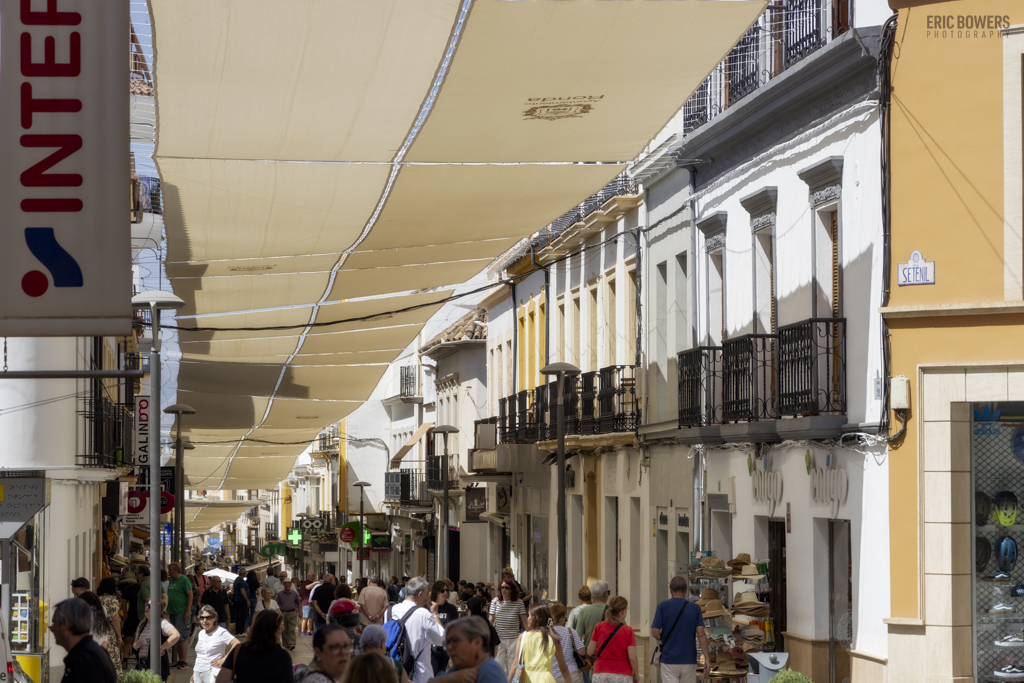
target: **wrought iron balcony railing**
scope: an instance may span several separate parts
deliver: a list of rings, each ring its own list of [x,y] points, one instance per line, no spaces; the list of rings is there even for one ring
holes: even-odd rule
[[[134,407],[123,404],[114,403],[104,397],[90,397],[87,408],[82,414],[88,418],[92,434],[90,453],[77,455],[76,462],[78,466],[113,468],[123,465],[131,465],[134,461],[133,453],[134,443],[133,435],[134,429]]]
[[[722,347],[698,347],[678,354],[679,427],[690,427],[826,414],[841,415],[846,414],[845,318],[824,318],[807,320],[780,328],[775,335],[747,335],[723,342]]]
[[[400,396],[406,397],[418,395],[418,387],[417,366],[413,365],[400,367]]]
[[[777,418],[776,394],[778,382],[775,359],[777,335],[750,334],[723,342],[722,365],[723,389],[723,422],[768,420]]]
[[[780,357],[779,374],[779,415],[794,416],[828,414],[845,414],[846,408],[845,318],[824,318],[807,320],[780,328],[778,333]]]
[[[444,491],[444,468],[447,467],[447,488],[450,490],[459,489],[459,481],[458,472],[455,466],[456,460],[455,456],[447,456],[440,455],[436,456],[428,456],[426,460],[426,486],[429,491]]]
[[[150,370],[150,360],[148,354],[134,353],[125,353],[124,358],[125,370],[142,370],[145,374],[149,374]]]
[[[681,352],[677,356],[678,400],[679,428],[705,426],[722,423],[722,347],[703,346]]]
[[[636,391],[635,366],[610,366],[600,370],[588,372],[576,377],[566,377],[563,389],[563,399],[566,435],[588,435],[635,431],[640,414]],[[555,380],[531,390],[523,390],[512,396],[499,399],[499,414],[497,419],[498,443],[527,443],[556,439],[557,404],[554,398],[558,387]]]
[[[396,472],[385,472],[385,500],[403,503],[414,503],[419,501],[418,490],[417,471],[412,469],[403,469]]]
[[[804,58],[848,30],[849,26],[848,0],[785,0],[768,5],[765,11],[684,105],[683,132],[688,133],[706,123]]]

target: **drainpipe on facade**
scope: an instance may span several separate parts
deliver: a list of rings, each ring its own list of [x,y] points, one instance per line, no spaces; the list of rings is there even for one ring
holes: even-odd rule
[[[531,263],[535,268],[544,270],[544,282],[545,304],[546,311],[545,314],[545,367],[550,363],[550,348],[549,339],[551,310],[550,283],[550,273],[548,267],[541,266],[536,260],[536,250],[535,245],[531,245]]]
[[[518,391],[518,311],[516,287],[516,283],[514,279],[511,282],[511,297],[512,301],[511,312],[513,316],[513,323],[512,327],[513,337],[512,369],[512,391],[511,395],[514,396]]]

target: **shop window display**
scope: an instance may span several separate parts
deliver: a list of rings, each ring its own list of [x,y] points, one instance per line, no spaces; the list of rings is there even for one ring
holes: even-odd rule
[[[1024,575],[1018,569],[1019,544],[1024,542],[1024,520],[1020,519],[1020,501],[1024,489],[1024,403],[1004,403],[972,404],[971,449],[973,487],[974,571],[973,587],[975,648],[975,676],[978,681],[1024,680]]]

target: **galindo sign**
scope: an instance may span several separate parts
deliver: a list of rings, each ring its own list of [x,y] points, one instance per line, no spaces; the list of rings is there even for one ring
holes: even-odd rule
[[[127,334],[131,328],[131,283],[129,197],[129,77],[124,45],[129,32],[129,0],[0,0],[0,160],[0,334],[11,336],[98,336]]]
[[[139,468],[148,468],[150,463],[150,396],[135,396],[135,429],[134,440],[135,462]]]

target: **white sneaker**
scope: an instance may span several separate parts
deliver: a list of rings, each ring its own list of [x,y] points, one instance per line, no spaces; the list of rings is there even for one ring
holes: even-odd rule
[[[1024,637],[1019,633],[1007,635],[994,642],[994,646],[1005,647],[1024,647]]]
[[[1016,679],[1024,678],[1024,668],[1022,668],[1018,665],[1009,665],[997,670],[993,671],[993,675],[1001,678]]]
[[[1012,614],[1016,612],[1015,606],[1003,603],[998,603],[988,610],[988,614]]]

